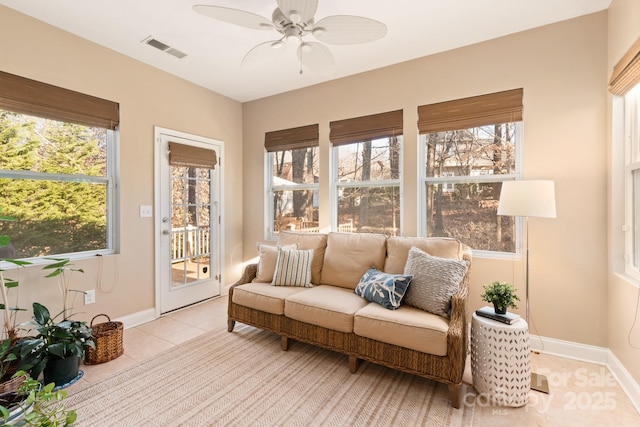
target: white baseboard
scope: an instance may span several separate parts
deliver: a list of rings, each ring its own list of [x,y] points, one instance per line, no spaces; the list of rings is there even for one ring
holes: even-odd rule
[[[532,351],[538,351],[545,354],[555,355],[559,356],[598,364],[607,365],[609,349],[605,348],[588,345],[572,342],[534,335],[530,335],[530,343]]]
[[[634,405],[637,411],[640,412],[640,386],[634,379],[624,366],[612,352],[608,349],[608,360],[607,365],[612,373],[614,375],[621,386]]]
[[[124,316],[115,320],[123,323],[124,330],[126,329],[140,325],[156,319],[157,317],[155,308],[153,308]]]
[[[593,346],[550,338],[531,335],[530,340],[531,350],[543,353],[603,365],[607,367],[615,377],[618,382],[638,412],[640,412],[640,385],[611,351],[607,348]]]

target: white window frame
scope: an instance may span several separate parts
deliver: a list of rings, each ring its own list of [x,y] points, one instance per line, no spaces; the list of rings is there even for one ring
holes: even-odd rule
[[[640,282],[640,188],[634,189],[633,172],[640,173],[640,85],[638,85],[624,96],[624,198],[624,242],[625,274]],[[631,101],[635,97],[635,102]]]
[[[362,181],[340,182],[338,178],[339,148],[344,145],[337,146],[331,145],[331,154],[330,171],[331,177],[330,198],[331,202],[330,205],[331,213],[330,217],[331,225],[331,230],[335,232],[339,231],[338,222],[338,197],[341,189],[352,188],[361,188],[390,187],[395,186],[399,187],[399,196],[400,224],[399,235],[403,235],[404,221],[402,221],[402,215],[404,202],[403,179],[403,153],[404,139],[403,135],[396,135],[400,138],[399,151],[399,178],[391,180],[367,181]],[[363,141],[352,142],[352,144],[362,143]],[[375,138],[378,139],[386,139],[384,138]]]
[[[502,182],[521,179],[522,174],[524,143],[524,125],[521,120],[515,123],[515,174],[491,175],[452,176],[436,177],[427,177],[426,168],[426,134],[418,135],[418,199],[418,216],[419,220],[418,229],[419,236],[427,236],[427,220],[428,214],[426,205],[428,184],[444,184],[445,186],[458,184],[479,183],[489,183]],[[507,259],[521,258],[523,243],[523,229],[524,221],[516,216],[515,221],[515,253],[473,249],[473,255],[482,258]]]
[[[319,190],[319,183],[300,184],[290,185],[273,185],[273,178],[274,158],[275,154],[281,151],[269,152],[265,152],[265,163],[264,167],[265,175],[265,204],[264,208],[265,216],[265,240],[275,241],[278,239],[273,226],[275,213],[273,207],[274,194],[278,191],[297,190],[312,190],[316,192]]]
[[[0,178],[23,180],[39,180],[69,182],[78,182],[106,184],[107,199],[106,206],[107,234],[104,249],[97,250],[46,255],[46,257],[23,258],[35,265],[48,263],[44,258],[57,257],[67,258],[71,260],[93,257],[97,255],[107,255],[120,253],[120,221],[118,213],[120,209],[120,188],[119,181],[120,177],[119,150],[119,130],[106,129],[107,150],[106,157],[107,164],[106,176],[93,176],[78,174],[57,174],[32,171],[20,171],[0,170]],[[7,263],[0,263],[0,266],[13,267]]]

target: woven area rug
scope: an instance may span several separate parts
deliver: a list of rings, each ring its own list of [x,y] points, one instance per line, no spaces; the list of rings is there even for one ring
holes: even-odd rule
[[[279,336],[246,325],[236,324],[235,332],[215,331],[189,341],[150,360],[121,372],[112,377],[69,396],[68,407],[78,410],[78,426],[358,426],[470,426],[473,418],[473,406],[456,409],[450,407],[446,385],[365,362],[361,363],[357,373],[349,373],[347,356],[302,343],[292,342],[289,352],[281,351]]]

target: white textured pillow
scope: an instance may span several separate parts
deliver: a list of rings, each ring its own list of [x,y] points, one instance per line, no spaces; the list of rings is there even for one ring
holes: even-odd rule
[[[411,247],[405,267],[404,274],[414,276],[404,300],[404,303],[434,314],[449,318],[450,314],[451,298],[457,291],[468,269],[469,263],[464,260],[451,259],[432,256],[416,247]]]
[[[278,248],[297,249],[297,244],[293,244],[280,246],[273,246],[257,243],[259,259],[256,276],[253,280],[253,282],[271,283],[273,279],[277,258],[277,254]]]
[[[311,274],[314,250],[313,249],[303,250],[291,250],[280,248],[278,250],[276,265],[273,278],[272,285],[277,286],[286,286],[311,287]]]

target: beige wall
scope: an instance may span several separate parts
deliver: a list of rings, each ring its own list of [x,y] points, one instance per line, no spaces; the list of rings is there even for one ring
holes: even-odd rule
[[[606,170],[606,81],[609,70],[640,33],[635,23],[640,16],[640,5],[634,0],[614,0],[610,11],[587,16],[245,104],[238,103],[79,38],[0,6],[0,69],[121,103],[122,255],[104,257],[101,286],[110,292],[98,293],[95,306],[82,307],[84,319],[105,311],[114,318],[154,307],[153,220],[138,218],[138,204],[153,204],[153,125],[225,141],[225,284],[233,282],[240,272],[240,262],[254,257],[254,242],[263,240],[264,213],[263,132],[314,123],[320,123],[321,155],[321,226],[329,226],[328,129],[329,121],[403,108],[405,118],[403,234],[414,236],[417,230],[417,158],[416,106],[523,86],[525,95],[525,177],[555,179],[558,203],[557,220],[531,220],[531,305],[534,334],[604,347],[609,346],[639,381],[640,369],[631,361],[639,355],[625,343],[637,288],[607,273]],[[481,285],[490,280],[510,280],[523,289],[522,262],[475,258],[472,272],[470,308],[480,306]],[[59,302],[53,280],[43,280],[39,268],[21,270],[21,306],[37,300],[53,307]],[[86,289],[98,287],[99,260],[92,259],[77,262],[87,273],[71,277],[73,288]],[[602,306],[608,297],[612,309]]]
[[[623,270],[622,258],[623,252],[621,227],[624,221],[622,209],[624,184],[619,173],[623,148],[618,140],[609,136],[609,162],[610,167],[609,180],[609,226],[610,234],[609,285],[608,302],[609,306],[608,329],[608,346],[615,355],[632,375],[636,381],[640,383],[640,325],[633,323],[638,309],[638,283],[633,284],[622,275],[616,274]],[[636,0],[613,0],[609,8],[608,21],[608,60],[607,69],[610,74],[613,67],[640,36],[640,3]],[[613,111],[610,107],[608,117]],[[613,101],[613,97],[609,97],[609,101]],[[614,131],[610,128],[609,135]]]
[[[139,312],[155,306],[154,241],[154,223],[152,218],[139,218],[138,205],[154,205],[154,125],[224,141],[226,188],[223,213],[226,221],[224,267],[225,284],[231,283],[239,277],[242,248],[242,126],[242,111],[241,104],[102,47],[0,6],[0,70],[114,101],[120,103],[121,229],[121,255],[103,257],[103,273],[100,286],[98,274],[100,260],[96,258],[74,262],[86,272],[73,275],[71,285],[78,289],[102,288],[105,292],[97,291],[97,304],[84,307],[81,300],[76,306],[82,313],[82,321],[98,313],[107,313],[114,318]],[[39,267],[21,271],[20,303],[27,308],[34,299],[54,309],[58,311],[62,303],[56,292],[55,279],[43,279]]]
[[[315,123],[320,125],[320,158],[323,165],[320,178],[321,227],[329,226],[328,128],[331,121],[404,108],[404,201],[402,222],[405,236],[417,233],[417,106],[425,104],[516,88],[524,87],[525,178],[548,178],[556,181],[558,219],[534,219],[530,220],[532,334],[603,347],[607,346],[607,316],[606,229],[606,103],[607,13],[603,12],[346,78],[243,104],[245,200],[244,233],[245,260],[255,257],[254,244],[264,239],[264,132]],[[479,297],[482,284],[491,280],[508,280],[516,283],[524,295],[522,262],[476,258],[472,266],[470,309],[484,305]]]

